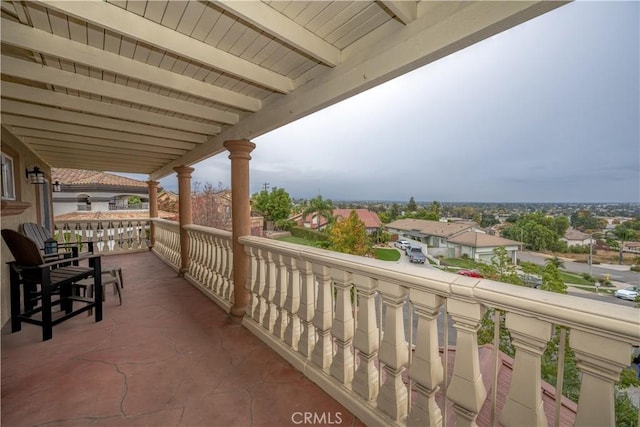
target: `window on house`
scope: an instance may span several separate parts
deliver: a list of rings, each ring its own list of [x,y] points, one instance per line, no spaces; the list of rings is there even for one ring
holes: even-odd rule
[[[2,191],[1,198],[7,200],[16,200],[15,191],[14,160],[14,158],[9,156],[2,152],[1,159],[1,177]]]

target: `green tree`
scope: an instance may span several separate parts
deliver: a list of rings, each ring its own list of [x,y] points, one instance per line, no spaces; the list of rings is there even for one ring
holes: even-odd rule
[[[559,239],[563,237],[569,225],[567,217],[561,217],[554,218],[548,217],[540,212],[526,215],[519,218],[514,225],[503,230],[503,236],[515,240],[524,242],[527,247],[535,251],[552,250],[558,247]]]
[[[542,273],[542,278],[543,282],[540,289],[557,293],[566,294],[567,292],[567,287],[560,277],[558,268],[552,259],[548,259]]]
[[[413,196],[411,196],[409,201],[407,205],[407,211],[409,212],[413,212],[417,210],[417,206]]]
[[[618,247],[619,245],[619,264],[623,264],[623,255],[624,243],[631,240],[635,239],[635,231],[624,224],[620,224],[614,228],[613,233],[616,238],[620,241]]]
[[[441,215],[441,204],[437,201],[433,201],[429,209],[430,212],[432,217],[434,217],[436,221],[440,219]]]
[[[334,221],[333,212],[335,206],[330,199],[324,199],[320,194],[318,196],[310,200],[307,206],[302,213],[303,217],[315,214],[317,217],[317,224],[319,229],[320,224],[320,220],[322,217],[326,219],[328,224],[330,224]]]
[[[400,210],[399,206],[395,203],[393,203],[389,209],[388,212],[389,217],[389,221],[395,221],[400,215]]]
[[[264,190],[254,194],[252,197],[253,204],[253,208],[264,216],[266,220],[277,222],[285,220],[290,216],[292,203],[289,195],[283,188],[273,187],[271,192]]]
[[[369,237],[366,231],[365,224],[359,218],[355,210],[352,210],[347,218],[338,220],[331,228],[329,239],[332,249],[338,252],[363,256],[371,253],[371,246]]]

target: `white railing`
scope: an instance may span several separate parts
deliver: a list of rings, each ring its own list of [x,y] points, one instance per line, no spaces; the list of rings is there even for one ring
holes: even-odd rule
[[[90,242],[92,243],[94,252],[105,255],[127,252],[134,252],[148,250],[148,240],[149,220],[91,220],[55,221],[54,236],[59,244],[77,244],[83,250],[87,250]]]
[[[152,221],[154,228],[154,241],[153,252],[155,253],[169,265],[176,270],[179,270],[181,264],[180,241],[180,227],[178,222],[154,218]]]
[[[582,378],[575,425],[614,425],[614,386],[623,368],[629,365],[632,346],[640,343],[640,317],[637,309],[485,280],[470,278],[424,268],[420,269],[254,237],[244,237],[239,239],[250,258],[250,274],[246,285],[252,297],[243,324],[283,357],[315,382],[368,425],[447,425],[453,421],[459,426],[475,426],[480,414],[489,414],[487,424],[510,426],[561,424],[567,421],[561,407],[576,407],[565,399],[543,402],[540,376],[541,356],[556,327],[568,332]],[[498,353],[481,360],[477,335],[484,313],[490,309],[505,315],[512,343],[516,351],[508,394],[499,398],[497,391]],[[199,230],[198,258],[193,275],[208,284],[215,272],[211,270],[208,252],[202,246],[212,245],[203,230]],[[482,372],[493,372],[492,378],[484,379]],[[455,351],[448,346],[455,336]]]
[[[184,277],[228,312],[233,303],[233,284],[232,273],[233,259],[231,239],[231,232],[211,228],[197,225],[188,225],[184,227],[188,231],[190,245],[189,254],[190,259],[188,269]]]
[[[640,344],[640,317],[637,309],[447,273],[436,270],[394,264],[255,237],[240,238],[251,261],[246,285],[251,299],[242,324],[356,415],[368,425],[505,425],[615,425],[614,386],[622,369],[629,365],[632,345]],[[231,233],[202,226],[185,226],[190,238],[190,262],[185,277],[227,311],[233,300]],[[541,357],[555,330],[568,334],[582,378],[578,405],[540,390]],[[504,383],[498,393],[499,353],[478,346],[477,333],[486,310],[494,311],[496,344],[500,337],[500,315],[504,316],[515,352],[508,390],[503,396]],[[179,224],[170,221],[154,220],[156,235],[154,251],[177,270],[180,264]],[[562,382],[564,338],[560,340],[558,384]]]

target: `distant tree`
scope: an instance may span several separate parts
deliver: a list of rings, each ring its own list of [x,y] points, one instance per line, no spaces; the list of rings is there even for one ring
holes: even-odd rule
[[[359,218],[355,210],[352,210],[347,218],[336,221],[331,228],[329,239],[332,249],[338,252],[363,256],[368,255],[371,251],[371,246],[369,237],[366,231],[366,226]]]
[[[207,181],[203,186],[200,182],[195,182],[191,193],[192,213],[192,220],[194,224],[206,226],[221,229],[229,229],[231,222],[231,202],[229,189],[222,186],[219,181],[217,188]]]
[[[302,213],[304,217],[315,214],[317,217],[317,224],[319,229],[321,217],[324,217],[329,225],[334,221],[333,215],[333,211],[335,207],[334,203],[329,199],[323,199],[321,195],[320,195],[310,200],[307,206]]]
[[[571,214],[571,224],[574,228],[582,231],[590,229],[592,230],[598,228],[598,220],[589,209],[581,209]]]
[[[420,207],[414,212],[409,213],[405,216],[408,218],[413,218],[427,220],[437,221],[440,217],[430,209],[428,210],[424,208]]]
[[[481,219],[479,223],[481,227],[487,228],[499,223],[499,222],[493,213],[483,212],[481,215]]]
[[[441,204],[437,201],[433,201],[429,209],[430,213],[433,218],[434,216],[436,221],[440,219],[441,215]]]
[[[410,212],[414,212],[417,210],[417,206],[413,196],[411,196],[409,201],[407,205],[407,211]]]
[[[624,242],[636,239],[635,238],[635,231],[629,228],[624,224],[619,224],[621,225],[616,226],[613,231],[613,235],[620,241],[619,245],[619,264],[623,264],[623,258]]]
[[[389,222],[394,221],[397,219],[400,214],[400,210],[399,206],[395,203],[393,203],[388,210]]]
[[[567,217],[562,216],[555,218],[548,217],[539,212],[520,217],[515,224],[510,227],[505,228],[502,233],[504,237],[524,242],[527,247],[535,251],[552,250],[558,249],[560,237],[563,237],[569,225]]]
[[[266,220],[277,222],[285,220],[290,216],[291,210],[291,200],[289,195],[283,188],[273,187],[270,193],[265,190],[252,194],[253,208],[254,209],[262,214]]]

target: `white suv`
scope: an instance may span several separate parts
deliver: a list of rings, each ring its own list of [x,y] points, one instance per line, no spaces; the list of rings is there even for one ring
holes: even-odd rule
[[[402,250],[405,250],[411,246],[409,241],[404,240],[399,240],[395,242],[395,247],[396,247]]]

